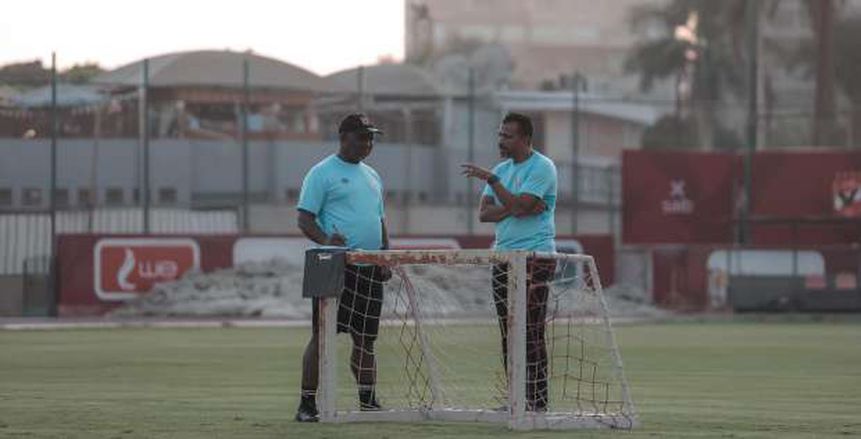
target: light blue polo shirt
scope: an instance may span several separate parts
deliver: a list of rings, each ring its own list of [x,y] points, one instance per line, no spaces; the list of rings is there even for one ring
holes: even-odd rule
[[[540,214],[517,218],[511,215],[496,224],[494,248],[498,250],[521,250],[551,252],[555,252],[555,211],[557,196],[557,170],[552,160],[535,150],[527,160],[516,164],[511,158],[494,166],[493,173],[499,177],[502,185],[514,195],[531,194],[543,200],[546,205],[546,210]],[[486,184],[483,195],[493,197],[496,205],[503,204],[496,196],[491,186]]]
[[[383,188],[381,179],[374,169],[363,163],[355,164],[345,161],[333,154],[319,162],[309,170],[304,179],[297,208],[316,215],[316,220],[321,229],[328,235],[337,232],[345,236],[349,249],[378,250],[382,248],[382,227],[381,222],[384,217]]]

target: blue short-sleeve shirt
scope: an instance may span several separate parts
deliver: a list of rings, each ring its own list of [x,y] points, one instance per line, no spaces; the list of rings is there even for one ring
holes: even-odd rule
[[[518,218],[509,216],[496,224],[494,248],[498,250],[521,250],[555,252],[555,211],[557,195],[557,170],[552,160],[535,150],[527,160],[516,164],[511,158],[494,167],[492,172],[500,178],[500,183],[513,195],[530,194],[540,198],[546,205],[545,211],[540,214]],[[482,195],[493,197],[496,204],[501,204],[490,185],[486,185]]]
[[[383,187],[381,178],[373,168],[361,162],[356,164],[345,161],[334,154],[324,159],[309,170],[304,179],[297,208],[314,214],[321,230],[328,235],[337,232],[345,236],[349,249],[378,250],[382,248],[382,220],[384,216]]]

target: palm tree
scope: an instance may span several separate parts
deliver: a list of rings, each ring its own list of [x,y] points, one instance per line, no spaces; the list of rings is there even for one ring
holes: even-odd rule
[[[786,69],[793,69],[801,65],[815,80],[815,93],[812,126],[810,142],[814,145],[832,145],[841,143],[841,134],[836,115],[835,63],[841,62],[840,57],[835,58],[834,54],[840,39],[835,40],[835,24],[839,12],[845,4],[845,0],[804,0],[802,5],[806,11],[812,37],[801,41],[796,48],[788,50],[779,46],[779,42],[772,42],[771,46],[782,60]]]
[[[674,0],[662,7],[646,6],[636,8],[631,15],[631,25],[635,32],[647,29],[659,29],[660,36],[645,41],[635,46],[630,52],[625,65],[626,71],[639,73],[641,90],[649,91],[657,79],[674,79],[676,84],[676,115],[678,119],[688,119],[684,105],[690,105],[700,147],[706,149],[712,149],[718,121],[717,112],[722,100],[721,96],[726,90],[740,95],[744,92],[743,72],[735,57],[732,35],[725,30],[733,26],[733,4],[711,0]],[[683,93],[687,88],[689,95]]]
[[[816,83],[813,134],[812,142],[816,145],[823,145],[832,144],[836,141],[837,131],[835,112],[834,68],[833,61],[835,6],[833,0],[807,0],[806,2],[811,25],[814,34],[817,57],[816,68]]]
[[[840,20],[837,24],[834,31],[835,39],[834,52],[835,58],[835,76],[840,87],[852,103],[851,141],[854,147],[861,147],[861,17],[856,16]]]

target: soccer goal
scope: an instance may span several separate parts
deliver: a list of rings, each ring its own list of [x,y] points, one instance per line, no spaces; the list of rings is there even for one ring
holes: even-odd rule
[[[337,335],[340,299],[333,297],[318,298],[320,323],[320,385],[317,399],[321,422],[391,421],[414,422],[426,420],[504,423],[513,429],[632,428],[638,423],[594,260],[587,255],[481,250],[399,250],[346,253],[346,264],[389,267],[393,277],[384,283],[380,324],[374,348],[376,385],[373,389],[382,409],[369,411],[358,403],[355,374],[369,363],[357,358],[349,336]],[[369,290],[380,283],[378,275],[345,276],[344,288],[360,296],[373,296]],[[365,302],[360,306],[340,306],[341,315],[362,316],[374,307]]]

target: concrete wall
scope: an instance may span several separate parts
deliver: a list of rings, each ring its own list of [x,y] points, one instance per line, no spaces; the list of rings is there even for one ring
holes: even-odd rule
[[[390,235],[464,235],[468,234],[468,212],[465,206],[444,205],[428,206],[413,206],[409,208],[389,204],[386,209],[388,227]],[[297,217],[294,205],[254,205],[250,211],[250,222],[253,233],[301,233],[296,225]],[[601,208],[583,206],[578,210],[577,233],[584,234],[606,234],[618,231],[620,216],[618,212],[611,212]],[[573,233],[572,218],[572,210],[568,208],[557,209],[556,218],[557,233],[561,235]],[[489,235],[494,233],[493,224],[478,222],[477,203],[473,212],[474,220],[474,233]]]
[[[236,197],[242,190],[242,153],[238,144],[230,142],[172,140],[153,140],[151,144],[151,201],[159,205],[159,189],[164,188],[176,189],[176,205],[189,205],[194,195],[204,202],[207,197],[215,199],[226,194]],[[405,191],[412,191],[428,200],[453,201],[464,196],[466,186],[458,165],[467,161],[467,149],[378,143],[368,163],[380,172],[387,190],[397,195]],[[97,150],[91,140],[62,140],[58,146],[58,188],[69,190],[71,205],[84,205],[78,197],[79,190],[98,187],[99,203],[104,205],[106,188],[117,188],[123,191],[123,204],[134,204],[134,191],[138,186],[142,172],[139,168],[138,145],[134,139],[101,140]],[[266,199],[275,202],[288,200],[290,191],[298,191],[307,170],[325,156],[336,152],[337,145],[329,143],[291,141],[286,142],[254,141],[249,144],[249,182],[251,192],[268,194]],[[50,184],[50,143],[42,140],[34,141],[3,139],[0,143],[0,189],[12,189],[12,208],[45,208],[49,206],[48,188]],[[484,142],[476,150],[473,161],[488,167],[499,161],[495,138],[494,143]],[[23,207],[23,191],[28,188],[41,189],[41,203]]]
[[[580,117],[580,152],[581,156],[599,157],[617,162],[621,159],[621,151],[625,149],[639,149],[640,141],[644,127],[635,123],[583,112]],[[544,113],[544,125],[547,151],[555,159],[561,162],[570,162],[572,158],[571,125],[571,111],[549,111]]]

